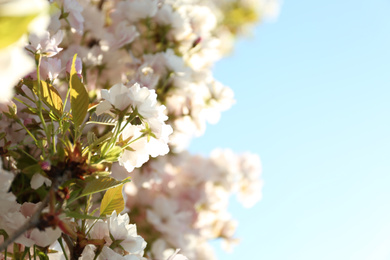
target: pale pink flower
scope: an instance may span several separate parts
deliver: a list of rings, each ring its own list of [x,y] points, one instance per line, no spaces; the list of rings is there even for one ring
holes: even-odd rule
[[[83,8],[76,0],[64,0],[63,4],[64,10],[64,12],[69,14],[66,19],[68,20],[72,30],[76,32],[81,35],[83,33],[84,27],[83,22],[84,24],[84,18],[82,14]]]
[[[64,35],[62,30],[59,30],[56,34],[51,37],[49,32],[46,32],[40,37],[35,34],[31,34],[29,38],[30,43],[26,48],[32,52],[33,53],[39,53],[45,56],[50,57],[57,55],[62,49],[63,48],[58,47],[62,40]]]
[[[45,79],[53,80],[57,78],[60,73],[62,69],[61,64],[61,60],[59,59],[53,58],[49,58],[41,61],[40,70],[40,74],[41,80],[47,80]]]
[[[122,47],[132,42],[135,38],[139,36],[139,34],[137,31],[135,26],[130,24],[126,21],[121,21],[121,22],[115,25],[112,33],[108,33],[105,38],[108,39],[103,44],[107,45],[111,49],[117,49]]]

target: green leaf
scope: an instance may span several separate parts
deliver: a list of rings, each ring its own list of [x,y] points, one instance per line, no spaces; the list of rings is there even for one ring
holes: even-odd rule
[[[122,181],[119,181],[113,178],[106,176],[108,177],[102,177],[85,180],[87,181],[87,183],[85,187],[79,197],[80,197],[96,193],[112,188],[130,181],[130,179],[128,178]]]
[[[37,17],[37,13],[33,14],[32,14],[25,16],[4,16],[0,17],[0,49],[4,48],[19,40],[25,33],[27,33],[28,26],[33,19]]]
[[[102,177],[107,177],[112,173],[108,171],[96,171],[98,172],[94,172],[91,176],[97,177],[95,176]]]
[[[69,205],[77,199],[79,198],[79,194],[81,193],[82,189],[80,188],[81,189],[76,189],[72,191],[71,191],[69,199],[67,201],[67,205]]]
[[[88,144],[92,147],[93,147],[102,143],[109,139],[113,136],[113,133],[111,132],[107,132],[107,133],[93,142],[94,143]]]
[[[117,122],[117,120],[110,115],[108,114],[104,114],[97,116],[94,112],[91,117],[87,124],[92,124],[90,123],[97,124],[106,125],[115,126]]]
[[[88,110],[89,102],[88,92],[78,76],[75,67],[75,63],[77,55],[76,53],[73,58],[70,74],[70,79],[69,83],[70,89],[70,94],[71,100],[70,98],[73,119],[72,119],[76,129],[82,124],[86,116]]]
[[[87,141],[89,145],[90,145],[96,141],[97,139],[97,138],[94,132],[90,131],[87,133]]]
[[[100,219],[100,217],[97,217],[89,215],[82,214],[70,211],[64,213],[67,215],[65,216],[77,219],[94,219],[92,220]]]
[[[31,165],[27,167],[26,167],[21,171],[26,174],[30,174],[32,175],[36,173],[45,173],[42,170],[41,166],[38,164],[35,164]]]
[[[122,148],[118,146],[114,146],[114,147],[110,149],[106,155],[105,154],[104,160],[108,162],[114,162],[118,161],[118,159],[122,153]]]
[[[100,206],[100,215],[102,216],[111,215],[111,214],[115,209],[117,213],[120,213],[124,208],[124,199],[122,193],[123,184],[118,186],[110,189],[105,193]]]

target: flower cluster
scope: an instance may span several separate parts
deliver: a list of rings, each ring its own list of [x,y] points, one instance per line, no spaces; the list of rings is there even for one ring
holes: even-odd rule
[[[52,259],[96,259],[167,260],[214,259],[214,254],[208,242],[213,239],[222,238],[226,250],[238,240],[233,236],[237,225],[227,210],[230,195],[234,194],[245,207],[252,207],[261,198],[260,161],[258,156],[250,153],[238,155],[229,150],[216,150],[207,158],[191,155],[185,151],[193,137],[203,134],[207,123],[217,123],[222,111],[228,110],[234,102],[233,91],[215,79],[211,71],[214,63],[232,50],[235,37],[245,34],[260,18],[276,13],[277,0],[176,1],[168,0],[15,0],[0,3],[0,80],[3,84],[0,99],[0,206],[0,259],[30,259],[37,256]]]
[[[192,259],[213,259],[212,253],[204,254],[211,251],[207,241],[218,238],[223,238],[225,248],[229,249],[231,245],[237,242],[234,233],[237,223],[231,217],[227,210],[230,194],[236,194],[240,202],[246,207],[250,207],[261,198],[261,187],[262,183],[259,178],[261,170],[260,161],[257,155],[248,153],[238,156],[230,150],[214,150],[209,158],[183,153],[161,157],[151,161],[146,165],[132,173],[133,182],[126,184],[125,191],[127,198],[126,206],[130,209],[129,215],[139,223],[145,219],[139,227],[140,234],[151,243],[151,253],[155,259],[162,259],[175,248],[181,248],[185,255]],[[115,177],[119,179],[126,177],[126,170],[118,165],[114,165],[112,170]]]

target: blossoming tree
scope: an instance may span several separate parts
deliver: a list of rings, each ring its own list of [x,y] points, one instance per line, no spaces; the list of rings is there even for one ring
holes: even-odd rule
[[[236,223],[227,211],[229,196],[236,193],[243,205],[249,207],[255,204],[261,197],[260,162],[258,156],[250,153],[238,155],[229,150],[215,150],[209,158],[189,154],[185,151],[191,139],[204,133],[207,123],[217,123],[221,113],[234,103],[233,92],[214,79],[211,70],[213,64],[231,50],[235,37],[248,30],[254,23],[277,7],[277,2],[269,0],[215,0],[211,1],[195,0],[54,0],[16,0],[0,2],[0,78],[1,82],[0,113],[0,253],[2,259],[151,259],[159,260],[215,259],[208,241],[221,238],[227,248],[236,241],[234,234]]]

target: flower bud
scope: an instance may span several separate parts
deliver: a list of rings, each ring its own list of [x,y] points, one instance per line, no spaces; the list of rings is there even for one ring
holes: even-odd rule
[[[51,164],[49,162],[45,161],[43,161],[39,162],[40,165],[42,170],[45,171],[49,171],[51,168]]]

